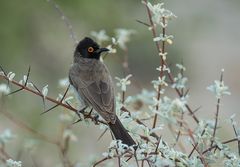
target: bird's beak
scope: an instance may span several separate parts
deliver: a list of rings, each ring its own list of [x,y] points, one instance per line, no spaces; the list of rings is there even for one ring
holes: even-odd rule
[[[109,51],[109,49],[105,48],[100,48],[94,52],[98,53],[96,54],[101,54],[103,52]]]

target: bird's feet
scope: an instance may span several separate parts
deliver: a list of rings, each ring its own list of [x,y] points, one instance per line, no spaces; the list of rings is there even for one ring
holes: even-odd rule
[[[92,121],[96,124],[94,125],[99,125],[99,115],[95,115],[92,120],[94,120]]]
[[[76,112],[77,115],[79,119],[76,121],[72,123],[75,124],[81,121],[82,121],[82,119],[80,113],[84,114],[85,110],[87,107],[84,107],[84,108]]]

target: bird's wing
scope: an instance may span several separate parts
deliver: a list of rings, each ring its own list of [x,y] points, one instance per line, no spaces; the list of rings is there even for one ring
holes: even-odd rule
[[[94,74],[90,74],[86,73],[90,76],[81,76],[85,74],[76,73],[77,70],[71,70],[75,72],[70,71],[69,76],[70,83],[74,86],[87,102],[88,103],[108,122],[115,122],[115,106],[114,93],[113,86],[110,75],[108,71],[105,67],[101,68],[104,71],[95,71]]]
[[[97,105],[102,106],[107,108],[110,107],[111,103],[113,99],[113,93],[112,89],[111,82],[106,82],[102,80],[100,80],[99,83],[95,82],[92,83],[85,89],[92,98],[96,103]]]
[[[80,65],[74,64],[73,64],[70,69],[69,72],[69,80],[70,84],[74,86],[76,89],[77,91],[80,88],[85,88],[94,81],[87,79],[88,76],[87,72],[83,71],[79,66]],[[86,79],[84,79],[85,77]]]

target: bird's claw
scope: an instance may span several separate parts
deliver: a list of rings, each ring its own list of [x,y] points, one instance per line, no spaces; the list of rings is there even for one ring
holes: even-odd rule
[[[99,123],[98,119],[99,121],[99,115],[95,115],[93,118],[93,123],[94,121],[95,125],[98,125]]]
[[[76,113],[79,118],[77,121],[73,122],[73,124],[75,124],[81,121],[82,121],[82,119],[80,113],[84,114],[85,110],[87,107],[84,107],[84,108],[76,112]]]
[[[76,121],[72,123],[73,125],[83,120],[81,118]]]

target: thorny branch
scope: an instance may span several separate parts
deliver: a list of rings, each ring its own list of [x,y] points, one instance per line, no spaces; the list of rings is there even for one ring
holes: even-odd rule
[[[214,145],[208,148],[201,153],[204,154],[212,150],[213,149],[218,148],[216,149],[222,150],[217,146],[219,145],[215,144]],[[223,141],[222,144],[226,144],[231,143],[235,141],[238,141],[238,138],[234,138],[226,141]]]
[[[74,42],[75,45],[79,44],[78,43],[77,37],[75,31],[74,33],[73,27],[69,20],[65,15],[64,13],[59,6],[54,0],[47,0],[47,2],[49,2],[57,12],[65,24],[69,31],[70,37]]]
[[[58,101],[48,96],[44,97],[44,96],[40,91],[39,93],[39,89],[37,90],[32,89],[26,86],[21,84],[14,80],[9,80],[9,78],[5,75],[0,75],[0,78],[4,79],[13,84],[19,87],[23,90],[25,90],[34,94],[41,97],[42,98],[44,98],[49,101],[57,105],[57,106],[61,106],[68,109],[73,112],[78,112],[78,110],[69,105],[64,103],[63,100]],[[85,119],[86,118],[90,118],[91,120],[95,120],[95,117],[92,116],[87,113],[83,113]],[[107,123],[101,120],[98,120],[98,122],[106,125]],[[47,112],[50,111],[49,109]]]
[[[39,90],[36,85],[32,83],[34,88],[35,89],[28,88],[28,83],[30,72],[30,67],[29,67],[26,80],[24,84],[21,84],[13,80],[9,80],[5,72],[0,78],[7,80],[7,82],[16,85],[19,89],[9,94],[13,94],[22,90],[25,90],[34,94],[41,97],[43,100],[47,100],[55,104],[55,105],[47,110],[45,110],[42,114],[50,111],[59,106],[66,108],[76,113],[78,110],[71,106],[71,105],[64,101],[64,99],[69,89],[69,86],[60,100],[56,100],[52,98],[47,96],[45,97]],[[65,167],[71,167],[73,166],[66,156],[66,154],[69,148],[69,137],[65,138],[63,144],[58,141],[55,141],[29,127],[22,122],[16,119],[9,113],[2,111],[5,116],[17,125],[22,128],[28,131],[41,139],[59,146],[61,153],[63,157],[63,163]],[[190,158],[195,150],[198,154],[198,157],[206,167],[209,166],[205,160],[204,154],[215,149],[221,150],[217,144],[214,144],[214,137],[215,139],[218,123],[218,119],[220,103],[220,97],[217,101],[217,106],[215,118],[215,123],[213,131],[211,143],[209,147],[205,150],[201,152],[198,147],[199,143],[195,141],[193,135],[193,131],[187,127],[188,132],[188,136],[192,139],[193,143],[193,148],[188,156]],[[52,3],[54,7],[62,18],[70,32],[71,37],[74,41],[77,45],[77,39],[72,29],[72,26],[69,21],[64,14],[57,4],[52,0],[47,0]],[[155,39],[156,35],[156,28],[152,20],[151,12],[147,5],[146,6],[150,24],[145,23],[141,21],[137,20],[140,23],[146,26],[151,27],[152,34]],[[120,161],[121,156],[116,149],[116,154],[112,157],[106,157],[96,162],[93,166],[96,166],[109,159],[118,158],[119,167],[121,166]],[[159,55],[163,55],[165,52],[165,41],[160,42],[156,41],[155,42],[157,49]],[[147,156],[145,159],[137,160],[135,153],[131,153],[123,156],[129,158],[128,160],[135,156],[137,164],[139,167],[138,161],[142,161],[142,166],[144,166],[144,161],[146,161],[150,167],[151,166]],[[238,142],[239,155],[240,153],[240,142],[237,134],[235,125],[233,125],[234,132],[237,138],[232,139],[222,142],[222,144],[226,144],[236,141]],[[160,66],[161,68],[159,76],[161,80],[164,75],[164,71],[163,69],[164,65],[168,67],[166,60],[161,56],[160,59]],[[162,138],[154,133],[149,134],[157,139],[157,143],[152,143],[156,145],[155,152],[149,154],[158,154],[159,144]],[[180,128],[184,126],[183,119],[184,113],[182,113],[179,123],[180,127],[178,131],[175,144],[177,143],[181,134]],[[195,116],[195,111],[193,111],[186,103],[185,106],[192,117],[196,123],[199,123],[199,119]],[[123,65],[125,71],[129,71],[128,63],[127,50],[124,58]],[[188,89],[185,93],[182,89],[174,88],[180,98],[188,94]],[[172,72],[166,72],[172,84],[174,83],[174,78]],[[159,100],[161,95],[161,91],[162,87],[159,84],[157,94],[157,100]],[[157,114],[155,114],[154,117],[152,128],[156,128],[157,118]],[[95,117],[93,117],[89,114],[83,113],[84,118],[89,118],[95,121]],[[145,136],[140,135],[140,137],[148,142],[151,142],[149,138]],[[137,119],[135,121],[139,124],[147,127],[141,120]],[[166,31],[165,26],[162,29],[162,34],[164,38]],[[125,92],[122,92],[122,104],[125,100]],[[204,135],[207,125],[206,123],[204,130],[202,131],[201,136]],[[107,123],[98,119],[98,122],[106,125]],[[5,154],[4,150],[1,147],[0,153]],[[126,111],[130,113],[124,106],[121,110]],[[163,16],[163,25],[165,25],[165,18]],[[156,110],[159,110],[159,106],[156,104]],[[223,79],[223,75],[222,73],[220,81],[224,80]],[[143,0],[146,4],[147,0]],[[4,70],[1,68],[2,72]],[[227,158],[229,157],[225,155]],[[161,156],[164,157],[164,155]]]
[[[214,146],[213,145],[215,138],[217,128],[218,122],[219,113],[220,105],[220,98],[218,98],[217,101],[216,111],[215,118],[215,122],[213,132],[211,144],[210,146]],[[224,81],[223,80],[223,72],[221,73],[220,82]]]
[[[238,153],[240,157],[240,138],[237,136],[239,135],[237,131],[235,123],[234,123],[232,119],[232,126],[235,134],[238,139]]]
[[[146,8],[147,8],[148,17],[150,22],[150,27],[152,32],[153,38],[157,37],[156,30],[154,24],[152,20],[152,15],[150,10],[146,4],[147,4],[147,0],[144,0]],[[190,114],[197,124],[199,123],[199,119],[197,118],[195,114],[189,106],[188,104],[185,104],[185,106]],[[157,41],[155,41],[156,46],[158,54],[164,53],[160,46],[159,42]],[[174,83],[174,78],[172,73],[171,72],[167,72],[167,74],[171,82]],[[161,61],[163,60],[162,65],[165,65],[167,67],[169,67],[166,61],[167,60],[162,59],[163,58],[161,55]],[[179,97],[182,97],[181,91],[177,88],[175,88],[176,91]],[[160,67],[162,68],[164,66]],[[165,47],[165,44],[164,45]]]

